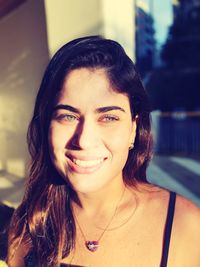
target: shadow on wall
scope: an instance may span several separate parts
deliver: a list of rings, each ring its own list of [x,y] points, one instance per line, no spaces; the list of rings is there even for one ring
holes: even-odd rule
[[[22,177],[25,175],[25,158],[27,158],[26,143],[26,134],[27,124],[30,118],[30,111],[27,102],[30,102],[29,98],[31,97],[31,93],[28,97],[29,90],[23,91],[27,86],[27,79],[20,70],[27,68],[27,63],[32,56],[31,51],[27,49],[26,51],[22,51],[21,55],[17,55],[10,63],[0,74],[0,87],[4,90],[1,90],[0,99],[1,104],[0,107],[0,142],[1,146],[0,163],[0,169],[16,175]]]
[[[28,157],[26,142],[26,135],[28,124],[30,120],[33,108],[33,105],[38,87],[44,70],[49,60],[44,3],[38,0],[29,0],[22,4],[16,9],[0,20],[0,33],[1,37],[0,48],[1,59],[0,64],[0,146],[0,169],[21,177],[25,176],[26,168],[26,164]]]

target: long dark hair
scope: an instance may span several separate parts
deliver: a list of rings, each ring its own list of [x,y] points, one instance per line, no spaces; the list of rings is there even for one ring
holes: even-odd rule
[[[134,149],[129,151],[129,156],[123,171],[123,177],[126,184],[133,185],[136,181],[147,182],[146,177],[146,170],[151,154],[150,111],[150,107],[148,97],[133,63],[124,50],[117,42],[98,36],[91,36],[73,40],[58,50],[48,65],[41,84],[36,100],[33,117],[30,123],[28,131],[28,145],[32,160],[29,177],[27,184],[25,194],[22,203],[16,211],[13,217],[11,227],[10,251],[16,250],[16,244],[15,240],[19,239],[23,242],[30,243],[37,259],[37,266],[58,266],[61,259],[69,254],[74,245],[75,235],[75,224],[70,204],[70,199],[75,195],[70,188],[63,180],[55,169],[50,159],[48,144],[48,133],[54,105],[60,93],[64,79],[71,70],[84,67],[87,68],[101,68],[105,69],[110,81],[117,92],[126,93],[129,98],[132,116],[137,122],[137,131],[134,145]]]

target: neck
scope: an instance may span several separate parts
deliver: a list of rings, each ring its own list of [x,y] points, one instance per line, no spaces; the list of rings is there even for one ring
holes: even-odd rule
[[[107,212],[109,215],[112,209],[122,200],[125,188],[125,183],[124,185],[123,179],[118,180],[117,178],[116,181],[112,181],[112,183],[108,184],[104,187],[97,191],[93,192],[85,193],[77,192],[78,197],[81,205],[80,206],[75,203],[71,203],[74,209],[76,214],[82,212],[84,212],[88,217],[92,217],[96,215],[97,214],[105,214],[105,216]]]

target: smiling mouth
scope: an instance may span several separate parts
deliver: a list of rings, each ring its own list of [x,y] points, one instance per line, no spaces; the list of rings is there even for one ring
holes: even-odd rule
[[[89,167],[93,167],[97,165],[98,165],[104,161],[103,157],[102,159],[94,160],[86,160],[72,159],[73,163],[75,163],[77,166],[86,168]]]
[[[84,174],[88,174],[97,171],[102,165],[107,158],[102,158],[90,160],[82,160],[70,157],[66,157],[68,158],[68,163],[71,170],[77,173]]]

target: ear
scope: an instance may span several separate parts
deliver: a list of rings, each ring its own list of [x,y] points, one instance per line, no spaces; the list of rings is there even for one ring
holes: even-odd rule
[[[133,120],[132,121],[131,130],[129,142],[131,143],[129,144],[134,144],[136,135],[137,125],[137,120],[135,119]]]

